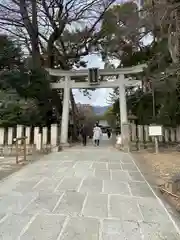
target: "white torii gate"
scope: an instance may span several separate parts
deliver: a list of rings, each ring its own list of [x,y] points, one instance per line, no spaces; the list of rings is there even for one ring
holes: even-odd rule
[[[119,87],[119,96],[120,112],[122,143],[128,142],[128,138],[129,138],[126,127],[128,123],[127,114],[127,108],[125,90],[126,85],[138,82],[134,80],[130,81],[123,76],[126,74],[132,74],[142,72],[147,65],[143,64],[132,67],[113,69],[99,69],[99,76],[118,76],[117,80],[111,81],[102,81],[96,85],[90,85],[89,82],[75,82],[72,77],[83,77],[81,76],[88,77],[89,69],[77,70],[68,70],[50,69],[46,69],[52,77],[53,76],[64,77],[64,80],[60,81],[56,83],[52,83],[52,88],[57,89],[64,88],[63,109],[62,113],[61,134],[61,144],[64,146],[68,146],[68,133],[69,113],[70,91],[70,89],[78,89],[101,88],[115,88]]]

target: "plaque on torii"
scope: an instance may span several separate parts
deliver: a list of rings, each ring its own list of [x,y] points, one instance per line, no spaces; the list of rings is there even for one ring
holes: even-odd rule
[[[88,79],[89,85],[99,85],[100,84],[100,80],[99,77],[100,79],[99,70],[98,68],[89,68],[88,71]]]

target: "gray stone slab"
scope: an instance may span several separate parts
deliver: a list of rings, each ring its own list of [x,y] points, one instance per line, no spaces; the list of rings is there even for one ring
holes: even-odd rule
[[[60,240],[99,240],[99,222],[97,219],[89,218],[72,218],[67,225],[61,237],[60,236]]]
[[[139,223],[132,221],[123,221],[122,223],[124,232],[125,232],[126,239],[129,240],[144,240],[143,236],[142,236]]]
[[[39,176],[41,177],[44,176],[49,177],[49,178],[53,176],[55,172],[55,169],[51,170],[50,169],[44,170],[45,169],[42,170],[35,174],[38,174],[36,176],[40,175]],[[32,170],[31,175],[33,175],[33,171],[34,172],[37,170]]]
[[[15,214],[17,213],[21,213],[26,206],[34,199],[37,197],[37,193],[25,193],[24,195],[20,195],[10,194],[2,198],[0,202],[0,213],[11,213]]]
[[[129,184],[131,191],[133,195],[133,196],[140,197],[138,196],[143,197],[150,197],[155,198],[154,194],[153,193],[147,184],[148,183],[138,182],[130,182]]]
[[[170,221],[164,209],[159,203],[157,199],[153,198],[141,198],[137,200],[142,214],[145,221],[146,222],[168,222]]]
[[[64,167],[58,166],[57,174],[64,175],[65,173],[68,169],[68,167]]]
[[[80,189],[80,192],[90,193],[94,193],[92,192],[97,193],[102,192],[102,180],[95,178],[87,177],[89,178],[84,179],[84,180]]]
[[[123,170],[134,171],[138,171],[138,170],[134,163],[130,164],[132,163],[125,163],[127,164],[122,163],[121,165]]]
[[[5,202],[5,200],[3,199],[10,198],[11,200],[11,197],[22,197],[24,195],[31,194],[29,193],[24,193],[24,194],[19,192],[13,191],[9,191],[7,192],[1,196],[0,200],[0,204],[2,200],[3,201]],[[33,196],[37,196],[37,194],[35,195],[34,193]]]
[[[128,197],[124,197],[115,195],[110,197],[110,209],[109,216],[111,217],[115,217],[123,220],[134,221],[143,220],[137,204],[136,200]]]
[[[112,220],[107,220],[107,219],[103,221],[102,232],[102,240],[126,240],[126,238],[124,230],[122,225],[122,221]]]
[[[180,238],[179,234],[176,232],[174,226],[171,224],[169,224],[162,222],[161,226],[159,223],[151,223],[143,222],[139,224],[142,230],[142,234],[144,235],[144,239],[147,240],[179,240]]]
[[[53,193],[49,194],[45,192],[40,192],[38,197],[27,206],[27,207],[23,212],[23,214],[29,214],[46,213],[52,213],[58,201],[62,195],[63,194],[57,194]]]
[[[66,175],[67,177],[67,171],[69,170],[68,167],[59,167],[58,166],[57,171],[54,172],[53,175],[54,178],[59,178],[60,179]]]
[[[106,180],[110,180],[111,179],[110,175],[110,171],[109,170],[105,170],[97,169],[95,171],[95,177],[97,177],[99,179]]]
[[[16,214],[17,215],[12,214],[14,215],[9,215],[4,221],[0,223],[0,239],[3,240],[13,240],[18,238],[22,230],[28,223],[32,217],[31,215],[26,215],[24,216]]]
[[[16,186],[16,183],[8,184],[7,182],[7,185],[1,184],[0,191],[0,197],[4,197],[4,196],[9,194],[9,193],[13,191],[13,190]]]
[[[68,167],[66,167],[58,166],[58,173],[62,174],[66,172],[68,169]]]
[[[94,217],[103,218],[108,217],[108,195],[104,194],[91,194],[90,196],[89,194],[85,204],[82,214],[87,217],[89,216]]]
[[[110,164],[121,164],[121,161],[119,160],[115,160],[113,159],[108,162]]]
[[[94,169],[88,169],[84,168],[86,169],[81,168],[83,169],[78,168],[80,169],[75,169],[75,177],[79,178],[90,177],[94,177],[95,173],[94,175]]]
[[[86,169],[86,170],[90,168],[92,164],[91,161],[87,162],[89,161],[85,162],[80,162],[80,161],[76,163],[73,167],[75,170],[81,170]]]
[[[98,161],[102,162],[107,163],[109,162],[109,158],[107,157],[102,157],[100,156],[98,160]]]
[[[108,163],[108,169],[118,170],[122,170],[121,164],[119,163]]]
[[[111,170],[112,178],[112,180],[117,181],[122,181],[126,182],[130,180],[130,176],[129,176],[128,172],[119,170]]]
[[[44,178],[46,179],[42,179],[44,180],[40,182],[37,186],[33,188],[33,190],[38,191],[44,190],[48,191],[52,191],[53,192],[60,183],[61,182],[61,178],[56,179],[50,178]]]
[[[104,180],[103,192],[109,194],[113,194],[128,195],[130,196],[131,195],[129,189],[128,184],[124,182],[115,181],[109,180]]]
[[[113,163],[118,162],[120,162],[121,158],[122,157],[118,154],[109,154],[111,152],[112,152],[111,150],[108,154],[108,152],[106,150],[104,158],[109,160],[107,161],[110,162],[115,162]]]
[[[74,168],[68,168],[64,173],[59,176],[61,176],[62,175],[66,177],[74,177],[75,173],[75,172]],[[57,175],[56,174],[56,176],[57,176]]]
[[[130,176],[130,179],[133,181],[138,181],[145,182],[145,181],[141,174],[137,171],[130,171],[128,172]]]
[[[88,161],[92,163],[93,162],[97,161],[97,158],[91,154],[93,153],[91,152],[90,152],[88,157],[87,154],[82,154],[82,153],[78,156],[78,160],[80,160],[82,162],[87,162]]]
[[[107,163],[103,162],[95,162],[94,164],[93,162],[92,168],[103,170],[106,170],[107,168]]]
[[[120,156],[122,157],[120,158],[122,163],[133,163],[133,162],[131,158],[128,154],[124,154]]]
[[[73,216],[75,216],[81,213],[81,212],[85,198],[85,194],[74,192],[66,192],[62,198],[60,202],[56,208],[55,207],[54,213],[63,214]]]
[[[75,162],[73,161],[65,161],[61,163],[60,167],[64,167],[71,168],[75,165]]]
[[[20,239],[23,240],[37,240],[41,239],[46,240],[57,240],[63,226],[64,220],[65,222],[65,218],[64,216],[56,215],[38,215],[35,219],[31,224],[27,230],[21,237]]]
[[[142,238],[139,225],[135,222],[131,221],[127,221],[109,220],[104,220],[103,223],[103,240],[110,240],[108,239],[117,240],[141,240]]]
[[[33,181],[29,180],[29,181],[24,180],[20,182],[19,183],[14,190],[18,192],[23,192],[21,193],[32,191],[33,187],[37,185],[36,184],[41,180],[36,181],[32,180]]]
[[[59,186],[57,190],[58,191],[77,191],[78,188],[80,184],[82,179],[80,178],[70,177],[66,177],[66,179],[65,177]]]

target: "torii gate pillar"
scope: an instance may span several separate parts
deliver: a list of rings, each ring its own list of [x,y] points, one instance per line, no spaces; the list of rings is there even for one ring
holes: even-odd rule
[[[70,81],[70,77],[69,76],[65,76],[64,95],[63,93],[63,109],[62,113],[61,130],[61,144],[64,146],[69,146],[68,139],[68,134],[69,118],[69,111],[70,95],[70,89],[69,85]]]
[[[125,81],[123,73],[122,75],[119,75],[119,102],[120,114],[121,126],[121,130],[122,142],[124,150],[129,151],[129,129],[127,113],[127,104],[126,100],[125,85],[126,82]]]

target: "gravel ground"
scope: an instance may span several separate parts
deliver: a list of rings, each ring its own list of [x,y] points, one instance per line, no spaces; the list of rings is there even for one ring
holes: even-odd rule
[[[0,160],[0,180],[1,180],[6,177],[22,168],[23,165],[17,164],[14,162],[16,161],[15,157],[1,157]]]
[[[0,181],[12,174],[18,171],[22,168],[28,164],[33,162],[41,158],[42,156],[42,154],[33,154],[35,155],[30,155],[26,158],[29,159],[25,162],[21,162],[18,164],[16,164],[16,158],[14,157],[0,157]]]

